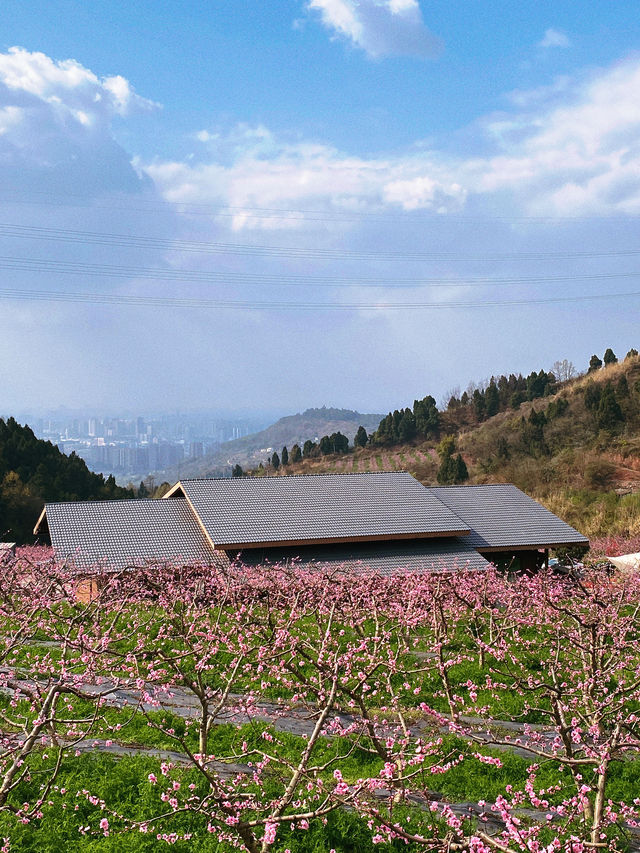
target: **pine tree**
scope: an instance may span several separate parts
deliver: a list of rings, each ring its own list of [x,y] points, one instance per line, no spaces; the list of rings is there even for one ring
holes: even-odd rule
[[[608,383],[603,389],[598,407],[597,416],[597,422],[600,429],[612,431],[625,419],[616,397],[612,384]]]
[[[328,455],[334,452],[334,445],[332,439],[327,435],[321,437],[319,444],[319,450],[321,455]]]
[[[301,461],[302,457],[302,453],[300,448],[298,444],[294,444],[291,451],[290,460],[291,464],[295,464]]]
[[[466,466],[460,455],[455,459],[453,455],[455,448],[455,440],[453,436],[447,436],[442,439],[437,448],[441,461],[437,474],[437,480],[440,485],[448,485],[456,483],[458,475],[464,476],[464,472],[466,472],[465,480],[469,477],[466,471]]]
[[[339,431],[329,436],[333,446],[333,452],[341,454],[348,452],[349,444],[349,439]]]
[[[473,404],[476,417],[479,422],[484,421],[486,417],[486,402],[484,393],[477,389],[473,393]]]
[[[624,373],[619,379],[616,386],[616,396],[619,400],[624,399],[629,397],[629,388],[627,379]]]
[[[602,360],[598,356],[594,354],[591,358],[589,363],[588,374],[599,370],[602,366]]]
[[[274,452],[271,458],[271,464],[275,471],[280,467],[280,459],[277,453],[278,452]]]
[[[469,479],[469,475],[467,467],[460,453],[458,453],[455,460],[454,479],[454,484],[459,484],[464,482]]]
[[[614,364],[618,362],[618,360],[615,354],[611,348],[607,348],[604,354],[604,365],[607,366]]]
[[[242,468],[239,464],[235,464],[232,470],[232,477],[234,478],[243,477],[244,473]]]
[[[486,390],[485,394],[486,414],[488,418],[498,413],[500,402],[498,389],[493,378]]]
[[[287,466],[289,462],[289,456],[288,451],[286,446],[285,445],[282,449],[281,459],[281,463],[283,466]]]
[[[354,440],[354,447],[365,447],[369,440],[369,437],[366,430],[363,426],[359,426],[356,434]]]

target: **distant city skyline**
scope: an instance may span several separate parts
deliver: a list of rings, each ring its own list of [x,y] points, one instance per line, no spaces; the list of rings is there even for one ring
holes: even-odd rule
[[[530,373],[567,357],[582,371],[592,354],[638,348],[640,175],[640,17],[634,4],[532,0],[476,5],[408,0],[281,0],[265,3],[206,2],[85,4],[79,0],[5,0],[0,34],[0,412],[11,415],[58,408],[124,413],[204,410],[285,414],[324,404],[369,412],[394,410],[430,393],[439,401],[452,389],[502,373]]]
[[[67,455],[73,452],[84,459],[90,469],[99,473],[115,475],[119,482],[142,479],[155,472],[178,465],[186,459],[199,458],[217,449],[225,442],[251,434],[268,425],[269,418],[241,418],[229,419],[211,414],[168,414],[158,416],[140,415],[133,417],[67,416],[60,414],[49,417],[43,416],[24,419],[38,438],[49,440]]]

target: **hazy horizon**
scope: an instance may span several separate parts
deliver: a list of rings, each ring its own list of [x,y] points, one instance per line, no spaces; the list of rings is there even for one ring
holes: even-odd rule
[[[619,357],[640,344],[637,328],[640,180],[640,19],[632,5],[603,2],[490,4],[478,16],[467,2],[439,6],[415,0],[274,0],[272,4],[182,3],[168,7],[146,0],[132,6],[120,0],[88,7],[79,0],[6,1],[0,32],[0,212],[0,412],[15,414],[65,408],[100,414],[209,411],[280,416],[323,405],[383,413],[430,394],[440,403],[452,389],[496,375],[546,369],[564,357],[584,371],[591,355],[612,346]]]

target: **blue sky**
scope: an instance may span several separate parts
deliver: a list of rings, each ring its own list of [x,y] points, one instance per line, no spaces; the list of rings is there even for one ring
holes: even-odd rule
[[[288,411],[325,403],[381,411],[503,372],[538,369],[566,356],[582,369],[591,354],[612,345],[621,355],[639,342],[636,321],[640,298],[638,279],[640,180],[640,18],[633,4],[590,2],[419,3],[415,0],[278,0],[269,2],[35,2],[5,0],[0,30],[0,303],[5,333],[0,341],[1,413],[61,405],[108,411],[215,407]]]

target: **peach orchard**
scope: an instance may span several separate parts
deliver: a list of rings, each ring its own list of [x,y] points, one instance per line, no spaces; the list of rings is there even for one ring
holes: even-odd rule
[[[293,566],[211,568],[153,565],[101,575],[96,596],[88,602],[77,597],[78,575],[36,548],[3,562],[0,580],[0,828],[5,850],[20,849],[59,819],[81,839],[134,846],[133,838],[167,846],[215,842],[211,849],[284,850],[345,814],[380,848],[443,851],[552,851],[623,850],[636,844],[640,802],[628,781],[638,769],[640,705],[640,578],[595,570],[564,578],[547,573],[512,579],[495,571],[430,573],[385,577],[369,572],[307,570]],[[134,753],[147,761],[134,801],[117,788],[109,795],[77,783],[83,763],[101,754],[123,769]],[[452,779],[464,779],[464,798],[450,794]]]

